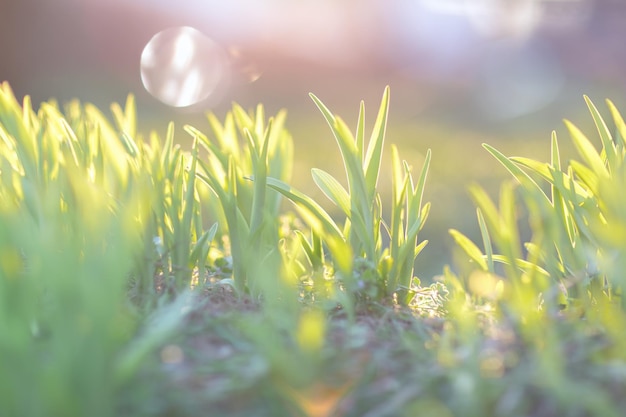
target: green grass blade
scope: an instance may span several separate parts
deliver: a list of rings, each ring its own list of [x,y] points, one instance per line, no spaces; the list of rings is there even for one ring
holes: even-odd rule
[[[356,139],[356,147],[359,152],[359,159],[364,162],[364,153],[365,145],[364,140],[365,132],[364,134],[365,114],[365,105],[362,100],[360,103],[359,113],[357,122]]]
[[[469,191],[474,201],[482,213],[486,222],[495,233],[500,229],[501,221],[497,208],[484,189],[475,184],[469,186]]]
[[[111,106],[111,111],[114,115],[114,119],[119,130],[124,132],[131,137],[135,138],[137,133],[136,128],[137,125],[136,120],[136,104],[134,95],[130,94],[127,97],[124,109],[124,111],[118,103],[113,103]]]
[[[201,271],[204,266],[204,262],[206,261],[211,243],[215,237],[218,227],[218,223],[214,223],[209,230],[205,231],[200,237],[194,245],[189,257],[189,264],[193,266],[197,266]]]
[[[376,121],[372,133],[364,160],[365,180],[368,196],[374,195],[378,179],[381,161],[387,122],[389,104],[390,90],[388,85],[384,91]]]
[[[321,249],[321,245],[316,245],[316,241],[318,241],[315,236],[312,237],[313,243],[310,243],[306,237],[300,230],[296,230],[295,233],[299,240],[307,258],[312,267],[313,271],[318,271],[323,268],[324,260],[323,252]]]
[[[593,103],[585,94],[584,99],[590,111],[600,137],[602,142],[604,153],[605,153],[610,172],[615,172],[617,162],[617,158],[615,146],[611,134],[602,117]]]
[[[419,230],[421,230],[425,224],[430,212],[431,204],[432,203],[428,202],[423,205],[423,206],[420,212],[420,225]]]
[[[518,271],[523,272],[530,271],[539,273],[548,278],[550,275],[546,270],[541,267],[537,265],[520,258],[515,259],[511,260],[508,256],[500,255],[494,255],[494,261],[501,263],[505,265],[511,266],[515,267]]]
[[[346,164],[351,202],[352,223],[354,232],[360,239],[360,245],[362,245],[369,259],[376,259],[375,249],[376,241],[373,220],[373,214],[375,199],[375,195],[368,195],[367,187],[361,162],[358,158],[358,151],[355,146],[354,139],[348,127],[341,118],[336,117],[334,130]],[[351,237],[351,242],[356,245]]]
[[[346,216],[351,216],[350,201],[350,197],[348,193],[338,181],[330,174],[320,169],[314,168],[311,171],[313,179],[316,184],[328,198],[342,210]]]
[[[177,241],[179,242],[181,253],[180,260],[184,259],[184,256],[188,257],[188,251],[190,250],[192,227],[193,213],[197,206],[195,199],[195,189],[196,171],[198,156],[198,146],[196,141],[193,146],[191,164],[187,174],[187,179],[183,203],[184,207],[179,231],[180,235]]]
[[[201,145],[210,153],[216,157],[224,171],[228,164],[229,155],[224,152],[204,134],[194,127],[189,125],[185,125],[183,129],[189,134],[193,137],[198,139]]]
[[[247,112],[238,104],[234,103],[232,106],[234,120],[240,131],[242,132],[246,129],[250,130],[250,131],[254,132],[255,122]]]
[[[136,158],[139,154],[139,149],[134,139],[127,134],[126,132],[122,131],[120,134],[122,141],[123,145],[125,146],[126,150],[132,158]]]
[[[327,108],[319,98],[312,93],[309,94],[309,95],[323,115],[331,129],[333,129],[335,122],[335,118],[331,111]]]
[[[564,122],[569,132],[575,147],[581,157],[598,176],[604,177],[608,177],[609,175],[602,159],[595,148],[586,136],[574,125],[570,121],[566,120]]]
[[[277,179],[268,176],[266,185],[282,194],[296,205],[296,207],[302,207],[309,211],[323,228],[325,231],[341,236],[342,234],[339,228],[328,213],[315,201],[286,183]]]
[[[431,151],[432,150],[428,149],[426,154],[424,163],[418,180],[417,185],[413,191],[413,194],[410,202],[409,203],[409,214],[413,212],[419,212],[420,208],[422,204],[426,181],[428,173],[430,167],[431,157]]]
[[[254,128],[254,132],[257,138],[263,137],[266,129],[265,126],[265,113],[263,105],[259,103],[256,108],[255,117]],[[268,130],[271,130],[268,124]]]
[[[392,291],[396,291],[402,287],[409,288],[413,276],[414,262],[417,256],[429,242],[425,240],[416,245],[406,245],[402,246],[396,259],[394,259],[394,265],[399,265],[396,274],[396,279],[392,280],[394,287],[389,288]]]
[[[618,135],[621,140],[622,147],[626,147],[626,124],[620,113],[614,104],[611,100],[606,100],[608,106],[614,122],[617,130]]]
[[[501,244],[508,248],[510,256],[515,258],[519,258],[523,255],[520,246],[520,239],[517,224],[517,213],[516,200],[514,192],[514,187],[508,183],[506,183],[501,187],[500,198],[500,212],[503,222],[503,229],[501,229],[500,234],[506,239],[502,239]]]
[[[359,152],[356,146],[355,141],[350,130],[345,123],[338,117],[333,116],[329,109],[314,95],[309,94],[325,118],[331,129],[341,152],[345,170],[349,180],[350,190],[350,194],[353,196],[360,194],[363,198],[367,198],[366,189],[363,178],[361,161],[358,156]]]
[[[547,163],[537,161],[533,159],[524,157],[509,157],[508,159],[513,162],[517,164],[527,168],[536,173],[549,182],[552,182],[553,180],[549,166]]]
[[[318,235],[321,236],[329,247],[335,261],[341,270],[346,274],[350,274],[352,266],[352,250],[345,240],[341,231],[337,225],[323,208],[311,198],[303,194],[284,182],[268,176],[267,183],[269,187],[282,194],[291,201]]]
[[[553,169],[557,170],[561,170],[561,163],[557,135],[556,131],[552,131],[551,136],[551,164]]]
[[[391,240],[391,255],[394,259],[399,248],[405,241],[404,231],[402,225],[402,220],[407,209],[405,200],[408,192],[410,176],[407,173],[404,166],[399,157],[397,147],[392,144],[392,202],[391,223],[389,231],[389,235]]]
[[[582,182],[593,195],[598,195],[599,188],[599,179],[597,174],[591,169],[587,166],[575,160],[570,161],[570,165],[577,178]]]
[[[413,259],[414,261],[421,252],[427,245],[429,242],[428,240],[424,240],[421,242],[415,247],[413,257]]]
[[[67,146],[67,148],[70,152],[73,161],[76,166],[80,166],[79,158],[76,149],[77,144],[78,140],[74,132],[71,127],[65,119],[60,119],[60,122],[64,130],[64,132],[67,136],[67,140],[62,143]]]
[[[493,250],[490,236],[483,216],[481,210],[477,208],[477,216],[482,239],[485,252],[486,265],[487,269],[486,270],[492,273],[495,273],[494,265],[493,260]]]
[[[559,151],[557,135],[554,130],[551,135],[551,168],[555,171],[561,172],[561,168],[560,153]],[[560,194],[555,184],[553,179],[551,182],[551,190],[552,202],[556,210],[563,213],[563,202]]]
[[[350,187],[350,192],[352,196],[362,197],[361,201],[365,202],[372,196],[368,194],[361,162],[358,157],[358,149],[356,148],[355,141],[349,128],[345,122],[340,117],[336,117],[333,129],[343,156],[347,171]]]
[[[452,237],[456,243],[470,258],[474,262],[484,271],[488,271],[489,267],[481,251],[472,241],[459,231],[455,229],[449,229],[449,233]]]
[[[174,148],[174,137],[175,127],[173,122],[169,122],[166,132],[165,139],[162,150],[161,163],[162,166],[168,166],[171,156],[172,151]]]
[[[519,182],[527,181],[542,192],[544,197],[549,201],[549,198],[545,194],[541,188],[528,174],[521,169],[510,159],[493,147],[487,144],[483,144],[483,147],[497,159]]]
[[[7,81],[0,84],[0,123],[8,133],[16,139],[20,145],[17,149],[22,149],[25,153],[21,159],[23,164],[31,164],[34,169],[38,156],[36,152],[35,144],[32,138],[23,122],[21,106],[17,101]]]
[[[268,158],[269,139],[272,126],[272,120],[270,119],[267,130],[266,130],[260,152],[259,156],[253,156],[253,165],[255,173],[254,187],[252,201],[252,208],[250,224],[251,233],[255,235],[260,228],[264,219],[266,195],[267,189],[266,185]],[[252,134],[247,130],[245,130],[250,141],[252,141]]]

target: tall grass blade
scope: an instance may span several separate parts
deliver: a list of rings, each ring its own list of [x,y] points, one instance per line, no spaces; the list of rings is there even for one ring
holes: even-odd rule
[[[351,216],[350,198],[349,194],[337,180],[330,174],[320,169],[314,168],[311,171],[313,179],[316,184],[328,198],[342,210],[347,217]]]
[[[605,154],[609,169],[610,172],[614,172],[617,164],[617,156],[614,141],[602,117],[593,103],[585,94],[584,99],[588,107],[593,119],[602,142],[604,154]]]
[[[384,91],[379,110],[365,156],[364,164],[365,174],[365,183],[367,187],[367,196],[374,195],[378,179],[382,155],[388,114],[390,89],[388,85]]]
[[[602,159],[587,137],[574,125],[570,121],[566,120],[564,122],[569,132],[575,146],[580,156],[588,165],[595,174],[604,178],[608,177],[609,174]]]
[[[482,239],[485,252],[486,264],[486,270],[492,273],[495,273],[493,258],[494,254],[490,236],[481,210],[477,208],[477,216]]]
[[[621,141],[620,143],[622,147],[622,153],[625,146],[626,148],[626,124],[620,113],[614,104],[611,100],[607,100],[607,106],[608,106],[614,122],[615,124],[618,136]]]
[[[465,251],[472,261],[476,263],[481,269],[486,271],[489,270],[486,260],[479,248],[468,238],[462,233],[455,229],[449,229],[449,233],[452,237],[458,246]]]

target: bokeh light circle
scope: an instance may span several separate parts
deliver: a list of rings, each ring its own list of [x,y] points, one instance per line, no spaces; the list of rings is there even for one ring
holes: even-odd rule
[[[219,45],[199,31],[191,27],[183,26],[165,29],[153,36],[143,49],[140,62],[141,79],[144,86],[149,93],[159,100],[168,105],[176,107],[186,107],[196,104],[205,100],[218,89],[221,83],[225,82],[226,64],[224,54]]]
[[[490,117],[496,119],[511,119],[538,111],[556,99],[564,87],[565,77],[558,60],[554,57],[554,53],[546,46],[536,43],[529,43],[521,45],[511,41],[501,41],[490,46],[483,55],[475,92],[475,98],[483,112]]]

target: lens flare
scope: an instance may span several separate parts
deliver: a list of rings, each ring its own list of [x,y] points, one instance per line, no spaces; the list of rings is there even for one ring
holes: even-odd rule
[[[224,55],[220,47],[216,43],[196,29],[186,26],[166,29],[153,36],[145,47],[141,55],[140,67],[142,83],[148,92],[159,100],[168,105],[176,107],[187,107],[203,101],[216,92],[220,85],[226,83],[226,63]]]
[[[255,61],[248,56],[243,50],[236,46],[232,46],[228,48],[228,53],[233,74],[234,77],[240,79],[242,83],[252,83],[258,80],[262,75],[262,73]]]

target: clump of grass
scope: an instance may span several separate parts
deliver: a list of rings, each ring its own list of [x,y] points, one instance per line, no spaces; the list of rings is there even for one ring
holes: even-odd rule
[[[312,172],[314,181],[323,192],[344,214],[346,218],[344,225],[337,224],[320,205],[309,197],[279,180],[270,179],[268,185],[290,199],[313,230],[314,236],[312,245],[303,240],[310,265],[322,265],[325,260],[323,252],[314,246],[317,237],[329,247],[333,269],[341,273],[343,286],[358,298],[380,300],[394,295],[401,304],[407,305],[413,298],[420,281],[413,274],[415,259],[428,241],[418,243],[418,234],[425,223],[431,204],[421,204],[431,155],[429,150],[417,183],[412,178],[410,165],[399,158],[397,148],[392,147],[392,184],[391,221],[388,225],[383,218],[383,208],[377,188],[385,135],[389,102],[389,88],[386,88],[369,142],[365,144],[365,109],[361,102],[355,137],[339,116],[335,116],[316,96],[311,95],[331,129],[341,153],[348,183],[347,191],[339,181],[325,171],[314,168]],[[383,233],[387,234],[388,245],[383,247]]]
[[[556,133],[552,133],[551,148],[552,154],[550,162],[545,163],[521,157],[507,157],[489,145],[483,145],[515,178],[517,184],[507,183],[502,185],[499,210],[480,187],[474,186],[469,189],[478,207],[478,217],[483,239],[485,254],[475,245],[457,231],[451,231],[452,235],[481,270],[489,274],[496,273],[495,265],[500,262],[506,266],[506,274],[515,293],[523,293],[525,288],[532,289],[530,294],[543,294],[535,302],[545,306],[547,311],[581,307],[587,308],[597,304],[621,304],[621,297],[623,274],[614,267],[619,262],[624,225],[620,213],[623,211],[618,202],[624,174],[625,147],[623,138],[626,130],[622,117],[611,102],[607,101],[616,129],[615,139],[593,103],[585,97],[602,142],[602,149],[599,153],[588,138],[570,122],[565,123],[582,161],[571,160],[567,167],[563,169]],[[530,242],[524,243],[520,241],[516,206],[518,197],[526,209],[533,236]],[[501,254],[495,254],[494,245],[500,249]]]
[[[143,223],[149,220],[141,200],[143,195],[129,184],[130,158],[118,137],[107,135],[107,125],[99,125],[99,113],[86,108],[74,130],[70,124],[79,109],[75,106],[68,107],[68,119],[61,117],[59,108],[53,103],[44,104],[36,114],[26,98],[20,107],[6,83],[0,89],[0,165],[1,169],[0,238],[0,353],[0,402],[3,415],[65,415],[69,416],[92,415],[110,416],[115,412],[116,389],[125,382],[123,373],[116,363],[116,354],[132,337],[137,326],[137,318],[128,304],[125,290],[136,259],[142,251],[140,235]]]
[[[501,188],[499,206],[495,204],[479,186],[471,186],[470,192],[478,207],[477,212],[482,238],[483,250],[458,231],[451,230],[451,235],[472,261],[474,271],[461,280],[449,273],[449,283],[457,288],[456,314],[463,314],[462,304],[467,302],[491,309],[502,322],[512,324],[520,333],[520,338],[537,364],[537,376],[543,382],[538,385],[556,399],[559,408],[576,407],[587,415],[620,415],[620,409],[601,385],[577,382],[575,372],[587,372],[594,367],[586,361],[590,354],[605,373],[613,365],[622,366],[624,359],[626,314],[622,294],[624,276],[621,257],[624,246],[624,204],[623,196],[626,126],[612,102],[607,101],[615,129],[613,134],[590,99],[585,99],[601,140],[601,152],[572,122],[564,121],[581,160],[572,160],[563,168],[556,133],[551,134],[551,160],[545,163],[521,157],[507,157],[489,145],[483,145],[512,175],[515,182],[504,182]],[[580,353],[588,370],[577,368],[565,347],[571,342],[564,331],[565,327],[585,343]],[[524,242],[519,238],[520,207],[525,209],[532,234],[530,241]],[[601,346],[592,347],[594,338]]]

